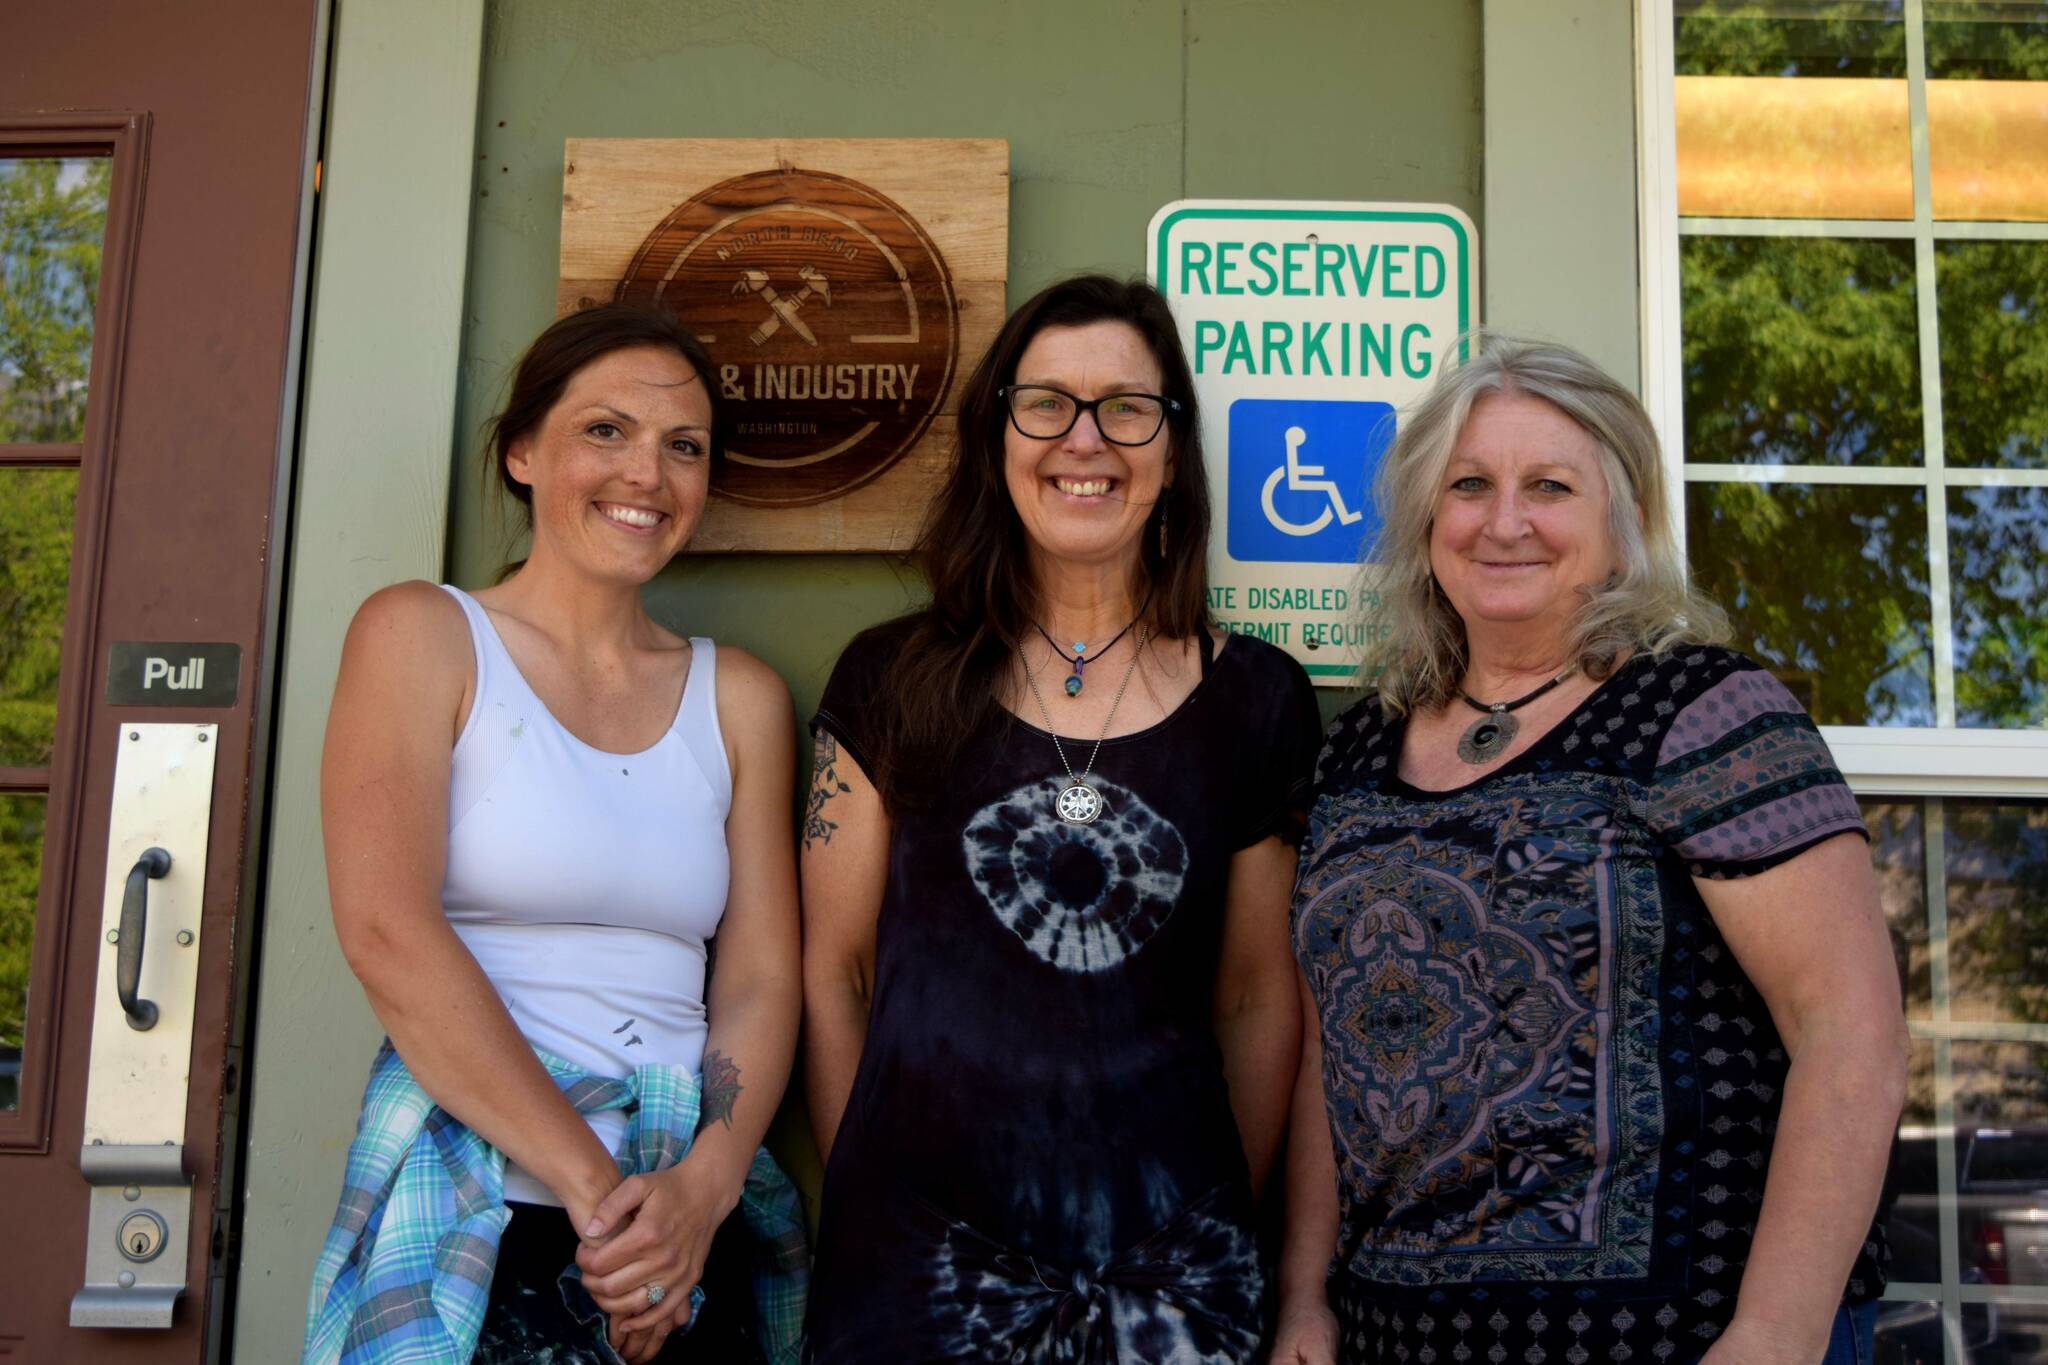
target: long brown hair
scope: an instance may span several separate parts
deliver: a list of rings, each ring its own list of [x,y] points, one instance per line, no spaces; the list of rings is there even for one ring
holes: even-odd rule
[[[1206,568],[1210,509],[1193,380],[1171,311],[1150,284],[1089,273],[1054,283],[1012,313],[960,392],[956,459],[910,554],[932,591],[930,606],[882,629],[901,637],[870,706],[869,775],[890,810],[927,803],[971,735],[1006,716],[997,694],[1012,653],[1031,630],[1041,603],[1025,532],[1008,493],[1005,472],[1006,408],[998,392],[1012,381],[1025,348],[1044,329],[1120,321],[1137,331],[1158,363],[1165,397],[1179,402],[1167,418],[1176,474],[1145,523],[1132,591],[1133,600],[1148,601],[1145,624],[1152,636],[1183,640],[1208,627]],[[1168,526],[1167,547],[1160,551],[1160,518]]]
[[[532,489],[512,476],[508,466],[512,446],[537,428],[580,369],[613,352],[645,345],[676,351],[696,372],[712,409],[709,453],[715,462],[724,449],[724,430],[714,367],[706,349],[691,327],[668,308],[648,304],[613,302],[576,312],[557,320],[536,337],[518,361],[504,408],[487,424],[486,465],[496,471],[500,484],[530,518]]]

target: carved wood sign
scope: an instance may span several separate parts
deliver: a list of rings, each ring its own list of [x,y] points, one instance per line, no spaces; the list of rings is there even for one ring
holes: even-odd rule
[[[953,450],[955,391],[1003,317],[1007,250],[1007,143],[996,140],[570,140],[567,150],[558,313],[619,297],[674,307],[706,343],[731,435],[693,551],[892,551],[906,547]]]

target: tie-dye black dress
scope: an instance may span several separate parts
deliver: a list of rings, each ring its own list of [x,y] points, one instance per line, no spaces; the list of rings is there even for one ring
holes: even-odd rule
[[[1046,732],[1017,720],[975,737],[960,759],[942,807],[904,813],[895,823],[878,925],[871,1016],[854,1088],[827,1167],[807,1331],[812,1358],[827,1365],[976,1361],[1241,1362],[1258,1354],[1264,1292],[1253,1232],[1246,1170],[1211,1022],[1231,856],[1267,836],[1298,837],[1320,726],[1314,694],[1299,666],[1272,646],[1235,636],[1216,649],[1192,695],[1157,726],[1103,743],[1093,780],[1108,808],[1092,825],[1063,824],[1052,807],[1065,776]],[[839,661],[813,723],[865,767],[868,708],[899,637],[889,628],[860,637]],[[1090,741],[1066,742],[1078,770]]]
[[[1317,1001],[1342,1221],[1330,1286],[1346,1365],[1410,1360],[1687,1363],[1701,1356],[1731,1318],[1763,1192],[1789,1060],[1768,1009],[1709,915],[1693,879],[1751,876],[1864,823],[1817,730],[1783,685],[1744,657],[1720,648],[1684,648],[1627,662],[1566,719],[1503,767],[1455,791],[1419,791],[1397,776],[1403,726],[1370,699],[1338,718],[1323,754],[1292,919],[1296,953]],[[1845,1288],[1852,1305],[1883,1291],[1884,1238],[1874,1226]]]

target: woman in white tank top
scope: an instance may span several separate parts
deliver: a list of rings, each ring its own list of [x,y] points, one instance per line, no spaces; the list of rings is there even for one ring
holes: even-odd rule
[[[746,1359],[746,1331],[711,1326],[745,1297],[712,1292],[688,1333],[679,1332],[717,1230],[734,1209],[789,1074],[801,1003],[791,798],[795,738],[789,693],[773,671],[741,650],[674,635],[645,613],[640,590],[688,541],[706,502],[718,426],[708,358],[688,327],[664,312],[614,306],[562,319],[528,349],[491,443],[502,484],[531,513],[532,552],[512,576],[474,596],[416,581],[382,590],[361,606],[347,637],[325,744],[322,799],[333,914],[342,947],[403,1064],[435,1105],[503,1154],[509,1208],[476,1360],[507,1358],[547,1345],[563,1360],[585,1360],[575,1342],[537,1340],[554,1329],[505,1318],[508,1297],[536,1298],[515,1276],[528,1258],[557,1274],[572,1255],[625,1360]],[[663,1171],[621,1179],[613,1154],[627,1110],[581,1114],[536,1049],[601,1078],[659,1064],[701,1077],[701,1120],[685,1157]],[[707,981],[707,947],[716,935],[717,972]]]

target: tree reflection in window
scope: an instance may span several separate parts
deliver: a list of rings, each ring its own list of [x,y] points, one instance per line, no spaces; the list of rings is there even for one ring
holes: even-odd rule
[[[1822,725],[1934,725],[1926,511],[1922,489],[1845,485],[1714,483],[1689,485],[1686,495],[1689,555],[1698,585],[1728,609],[1735,628],[1734,643],[1780,676]]]
[[[1945,461],[1950,466],[2048,468],[2048,241],[1950,241],[1936,245]]]
[[[81,439],[88,386],[93,323],[107,210],[111,162],[104,157],[0,159],[0,443],[75,443]]]
[[[2048,547],[2048,488],[1950,488],[1947,506],[1958,725],[1982,728],[2029,728],[2048,724]]]
[[[1904,241],[1694,236],[1683,239],[1681,256],[1685,451],[1688,462],[1902,466],[1922,463],[1924,450],[1912,245]]]

